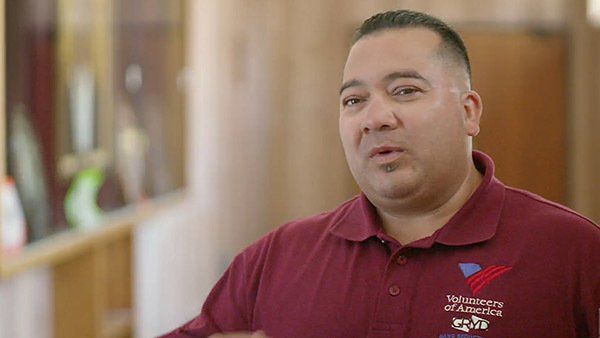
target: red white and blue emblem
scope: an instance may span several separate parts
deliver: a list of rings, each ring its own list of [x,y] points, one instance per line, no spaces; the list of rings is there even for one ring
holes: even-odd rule
[[[511,269],[513,268],[509,266],[497,265],[492,265],[482,269],[482,267],[475,263],[459,263],[460,268],[467,281],[467,283],[472,291],[472,295],[477,295],[482,289],[495,279]]]

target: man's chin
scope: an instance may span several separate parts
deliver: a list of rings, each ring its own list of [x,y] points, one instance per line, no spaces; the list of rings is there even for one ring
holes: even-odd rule
[[[383,167],[371,168],[354,178],[363,178],[356,180],[361,190],[370,195],[381,198],[392,199],[403,198],[409,196],[418,189],[418,178],[415,171],[412,168],[404,166],[396,167],[387,168]]]
[[[388,199],[399,200],[407,198],[411,196],[414,191],[413,189],[399,188],[396,188],[392,189],[381,189],[378,193],[378,195],[384,198]]]
[[[381,198],[390,199],[401,199],[409,197],[415,193],[416,189],[416,185],[414,180],[405,179],[401,180],[389,178],[383,182],[372,182],[373,184],[371,186],[374,193]]]

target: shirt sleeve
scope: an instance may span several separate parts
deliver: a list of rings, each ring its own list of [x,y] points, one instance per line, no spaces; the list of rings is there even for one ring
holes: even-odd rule
[[[238,255],[211,291],[208,296],[202,308],[200,315],[182,326],[165,335],[160,338],[208,337],[212,334],[222,332],[251,331],[251,313],[253,306],[249,305],[248,293],[247,291],[250,286],[247,282],[247,275],[245,265],[245,260],[243,255]]]

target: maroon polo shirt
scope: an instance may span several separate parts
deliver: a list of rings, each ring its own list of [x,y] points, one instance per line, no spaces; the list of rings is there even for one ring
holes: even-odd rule
[[[289,223],[268,234],[237,256],[209,295],[199,316],[164,337],[204,337],[216,332],[264,330],[267,335],[276,338],[305,337],[432,337],[441,338],[498,337],[598,337],[600,298],[600,229],[589,220],[566,208],[524,191],[508,187],[495,178],[493,163],[485,154],[474,152],[475,163],[485,179],[469,200],[448,223],[429,237],[403,245],[384,233],[373,206],[363,194],[348,201],[333,211]]]

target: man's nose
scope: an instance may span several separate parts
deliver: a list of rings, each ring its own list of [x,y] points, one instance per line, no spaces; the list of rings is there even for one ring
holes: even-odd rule
[[[399,122],[394,110],[393,102],[389,99],[384,97],[379,97],[373,96],[365,109],[361,128],[364,133],[368,133],[374,131],[388,130],[395,129],[398,125]]]

